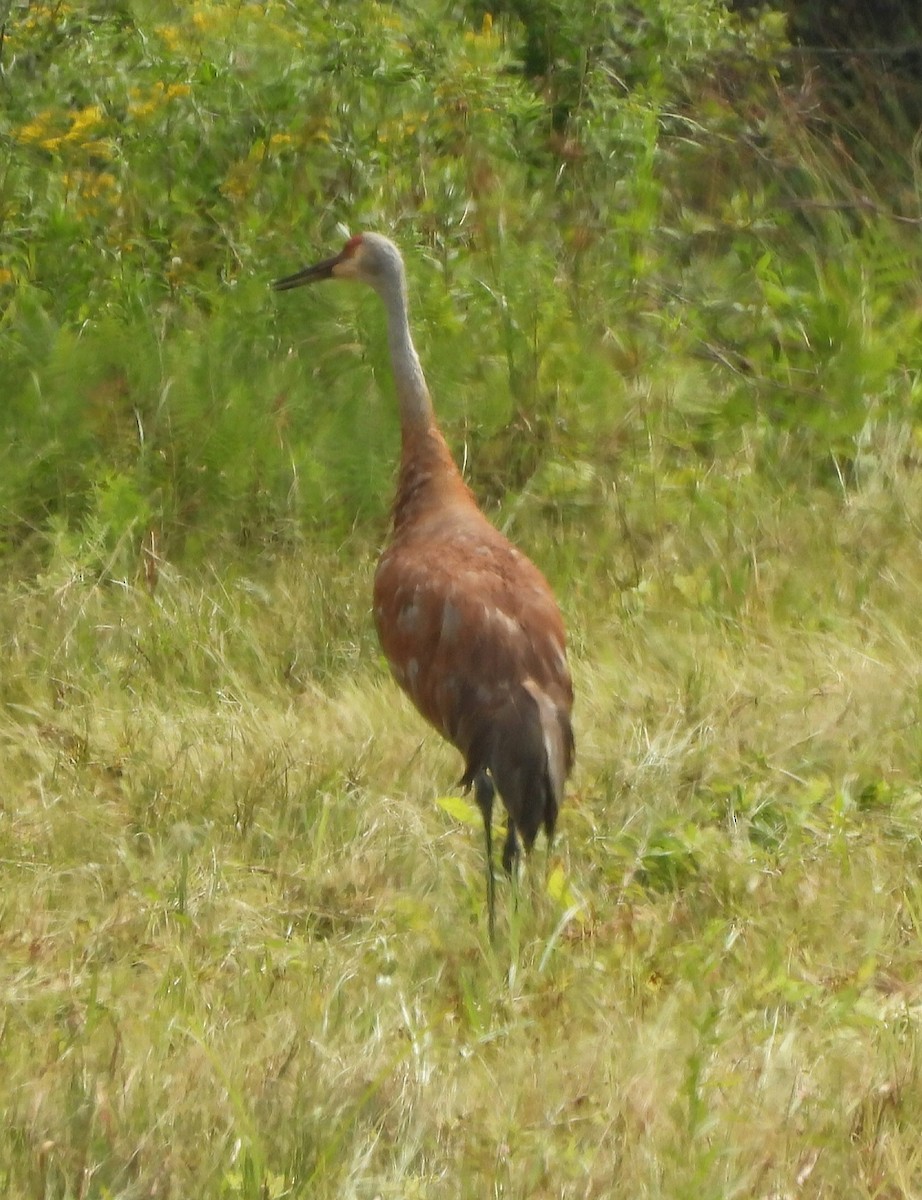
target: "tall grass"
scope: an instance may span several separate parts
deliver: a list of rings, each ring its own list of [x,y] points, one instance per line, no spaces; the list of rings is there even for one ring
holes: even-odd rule
[[[807,79],[795,86],[782,28],[771,15],[745,26],[716,4],[642,2],[627,20],[621,6],[293,4],[10,8],[3,45],[0,518],[5,571],[0,591],[0,1188],[10,1197],[832,1197],[912,1197],[920,1191],[918,1050],[920,865],[919,265],[917,181],[882,141],[872,148],[890,171],[871,176]],[[331,288],[277,304],[267,281],[370,226],[396,235],[407,255],[416,338],[449,439],[490,515],[547,569],[566,613],[576,679],[578,763],[552,853],[536,852],[516,901],[502,888],[497,948],[487,938],[479,823],[456,793],[457,759],[398,697],[372,637],[368,597],[375,553],[385,535],[397,432],[377,305]]]

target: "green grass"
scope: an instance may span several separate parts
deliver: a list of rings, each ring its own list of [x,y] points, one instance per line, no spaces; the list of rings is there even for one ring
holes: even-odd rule
[[[16,1200],[590,1198],[897,1200],[922,1191],[919,1031],[922,894],[920,256],[915,158],[897,140],[845,141],[832,111],[789,69],[779,20],[742,25],[716,4],[679,0],[574,7],[553,1],[499,5],[354,3],[10,5],[2,51],[0,154],[0,645],[0,1192]],[[397,693],[375,642],[369,614],[373,563],[385,535],[398,435],[377,303],[336,288],[273,299],[267,281],[371,226],[396,236],[407,254],[416,338],[448,437],[490,516],[546,569],[566,613],[576,688],[577,764],[550,857],[539,846],[515,900],[501,883],[496,947],[487,938],[481,829],[456,788],[461,763]]]
[[[885,573],[875,563],[882,501],[864,496],[808,512],[797,497],[749,530],[731,529],[722,558],[749,558],[751,573],[730,604],[705,573],[665,574],[678,541],[693,541],[693,522],[663,536],[646,593],[602,587],[573,600],[558,580],[574,636],[580,757],[552,860],[566,872],[562,901],[543,893],[544,852],[537,852],[517,910],[503,889],[497,949],[486,938],[480,833],[434,803],[458,775],[458,762],[397,696],[372,643],[367,616],[368,554],[356,543],[343,560],[285,561],[259,578],[165,570],[155,591],[61,574],[4,587],[3,784],[3,1182],[8,1195],[637,1195],[911,1195],[919,1175],[917,1030],[922,800],[918,703],[922,669],[915,628],[922,581],[915,535],[892,520]],[[839,521],[825,559],[804,557],[801,546],[820,543],[833,509]]]

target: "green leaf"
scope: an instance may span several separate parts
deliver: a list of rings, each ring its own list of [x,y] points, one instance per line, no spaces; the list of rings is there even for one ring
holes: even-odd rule
[[[436,799],[435,803],[456,820],[462,823],[479,828],[482,824],[482,819],[479,809],[471,802],[460,797],[450,796],[443,796]]]
[[[581,922],[585,920],[585,904],[571,887],[564,870],[561,865],[556,865],[548,877],[546,884],[546,891],[549,896],[562,907],[573,910],[576,919]]]

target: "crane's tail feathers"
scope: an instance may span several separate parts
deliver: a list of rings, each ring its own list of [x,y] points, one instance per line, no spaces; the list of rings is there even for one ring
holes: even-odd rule
[[[514,826],[520,834],[526,850],[530,850],[542,825],[549,840],[553,837],[566,779],[573,759],[573,736],[568,713],[556,704],[533,681],[526,681],[525,691],[502,708],[495,716],[488,758],[489,768]]]

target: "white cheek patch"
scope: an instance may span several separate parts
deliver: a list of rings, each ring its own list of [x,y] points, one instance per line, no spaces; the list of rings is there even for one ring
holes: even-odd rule
[[[337,279],[354,279],[358,278],[358,264],[356,256],[353,256],[340,260],[332,269],[332,275]]]

